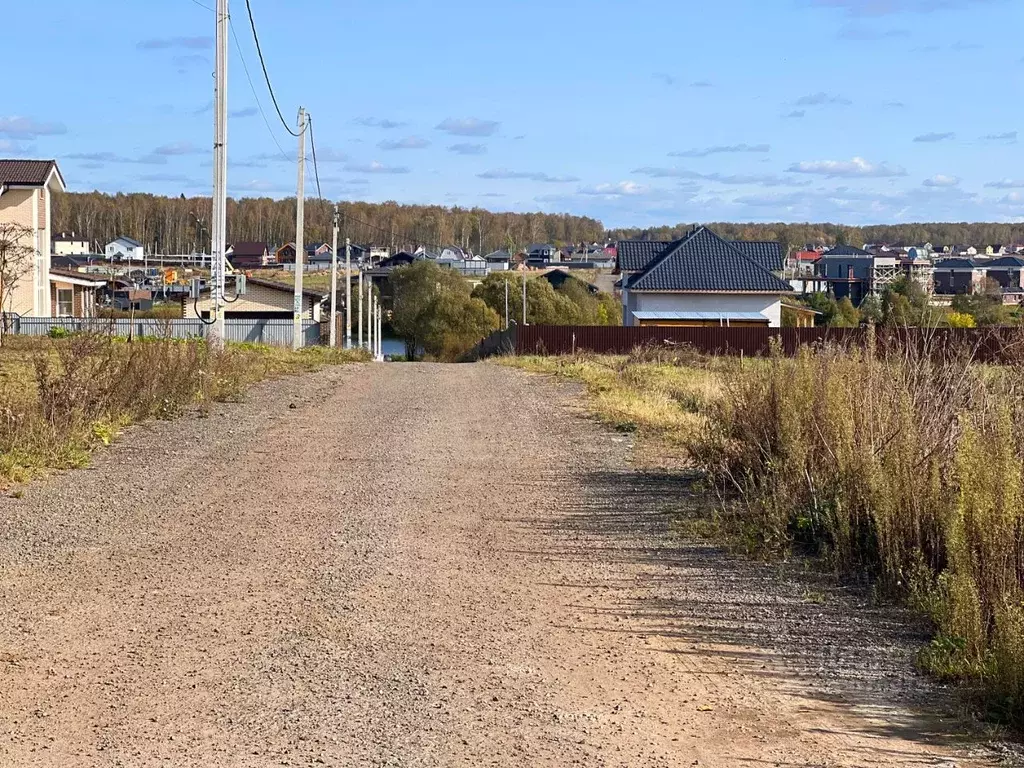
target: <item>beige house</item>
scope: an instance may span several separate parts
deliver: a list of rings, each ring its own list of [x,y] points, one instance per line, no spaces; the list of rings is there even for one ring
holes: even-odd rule
[[[52,295],[49,277],[51,236],[51,195],[65,190],[65,183],[54,160],[14,160],[0,159],[0,224],[17,224],[28,230],[23,244],[31,250],[31,263],[19,278],[2,311],[37,317],[48,317],[52,315]]]
[[[293,286],[249,277],[246,281],[246,292],[234,301],[224,304],[225,318],[278,319],[293,318],[294,292]],[[321,322],[323,305],[329,295],[321,290],[303,289],[303,319]],[[183,318],[193,318],[197,312],[204,318],[209,318],[212,311],[212,300],[209,293],[205,292],[197,303],[187,297],[182,299]],[[231,298],[231,290],[229,286],[227,298]]]
[[[50,291],[50,299],[53,317],[65,317],[86,318],[95,317],[97,313],[97,292],[105,287],[106,281],[82,273],[51,269],[49,273]]]
[[[53,255],[66,256],[87,255],[92,253],[92,249],[90,241],[86,238],[73,233],[62,233],[54,237],[52,251]]]

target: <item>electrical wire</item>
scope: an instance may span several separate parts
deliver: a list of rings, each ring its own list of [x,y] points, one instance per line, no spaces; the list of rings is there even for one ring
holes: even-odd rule
[[[282,124],[289,133],[294,137],[298,138],[299,134],[290,127],[284,117],[279,106],[269,78],[266,65],[260,45],[251,7],[250,0],[245,0],[246,7],[256,48],[266,83],[275,109]]]
[[[322,197],[319,177],[313,129],[313,125],[312,116],[307,116],[307,122],[309,129],[309,135],[312,154],[312,159],[317,189],[317,195],[322,204],[324,202]]]
[[[215,9],[208,6],[198,0],[191,0],[194,4],[211,12],[216,12]]]
[[[230,28],[235,41],[237,51],[243,67],[246,77],[260,113],[270,135],[281,155],[284,160],[290,163],[294,163],[294,160],[285,153],[273,130],[257,93],[246,62],[241,50],[241,45],[231,19],[229,16]],[[192,0],[194,3],[198,0]]]

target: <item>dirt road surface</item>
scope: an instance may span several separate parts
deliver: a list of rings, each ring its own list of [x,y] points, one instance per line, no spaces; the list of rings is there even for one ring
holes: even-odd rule
[[[22,498],[0,498],[0,765],[5,766],[656,766],[964,766],[985,764],[950,736],[957,726],[942,716],[945,699],[910,671],[915,637],[900,621],[827,586],[815,587],[669,534],[670,520],[692,493],[678,478],[634,472],[628,464],[629,441],[580,418],[570,407],[575,393],[537,377],[487,364],[449,366],[372,364],[333,369],[262,386],[243,404],[219,406],[210,417],[137,427],[92,467],[30,485]]]

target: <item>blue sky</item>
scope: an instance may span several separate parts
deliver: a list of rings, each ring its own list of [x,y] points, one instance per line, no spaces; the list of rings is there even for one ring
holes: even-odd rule
[[[610,227],[694,221],[839,221],[850,224],[946,220],[1024,221],[1024,57],[1016,36],[1024,21],[1020,0],[670,0],[517,0],[513,4],[454,0],[251,0],[268,68],[285,116],[292,125],[300,103],[313,117],[323,193],[332,198],[487,207],[493,210],[566,212],[598,216]],[[38,34],[8,36],[7,60],[30,62],[21,76],[6,78],[0,103],[0,156],[57,157],[71,189],[198,194],[209,191],[214,14],[196,1],[47,0],[6,9],[9,28],[46,30],[44,50]],[[259,71],[243,0],[230,0],[234,28],[229,73],[229,188],[232,196],[294,194],[296,145],[277,121]],[[244,58],[256,88],[258,104],[242,67]]]

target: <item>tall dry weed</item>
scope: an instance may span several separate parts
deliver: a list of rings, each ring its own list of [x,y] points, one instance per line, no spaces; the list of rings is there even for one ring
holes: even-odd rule
[[[792,360],[777,354],[764,363],[737,368],[722,397],[707,405],[708,428],[690,443],[694,457],[720,486],[731,491],[731,507],[740,510],[748,535],[761,551],[780,552],[798,546],[825,556],[841,574],[868,577],[879,591],[907,599],[932,616],[937,638],[921,659],[931,671],[977,685],[1005,718],[1024,725],[1024,527],[1022,479],[1024,443],[1019,426],[1024,422],[1024,369],[1013,365],[994,368],[977,364],[970,349],[944,347],[936,343],[905,343],[889,338],[881,351],[838,348],[804,349]]]

